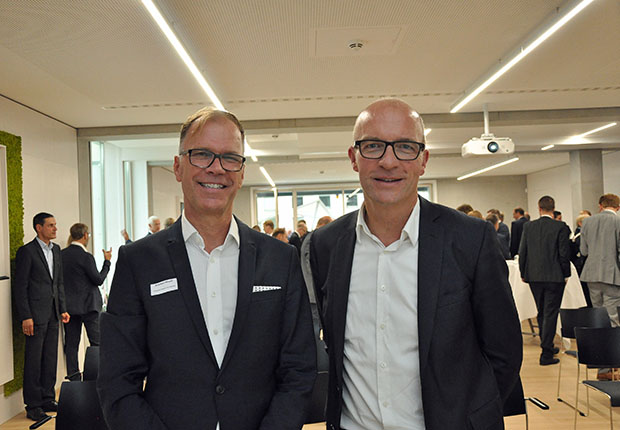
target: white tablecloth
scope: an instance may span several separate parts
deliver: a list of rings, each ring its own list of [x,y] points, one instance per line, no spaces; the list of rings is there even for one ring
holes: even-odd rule
[[[523,321],[530,318],[536,318],[537,314],[536,305],[528,283],[522,281],[518,264],[518,260],[506,260],[509,270],[509,281],[512,288],[514,298],[520,321]],[[562,299],[561,308],[577,308],[586,306],[586,302],[576,269],[571,262],[571,275],[566,285]],[[557,333],[561,334],[560,318],[558,317]]]

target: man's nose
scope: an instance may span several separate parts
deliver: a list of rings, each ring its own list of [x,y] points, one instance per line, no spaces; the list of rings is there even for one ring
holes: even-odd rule
[[[394,146],[389,146],[391,147],[387,147],[385,152],[383,156],[379,161],[379,164],[384,167],[390,167],[398,163],[399,161],[395,154],[395,150]]]

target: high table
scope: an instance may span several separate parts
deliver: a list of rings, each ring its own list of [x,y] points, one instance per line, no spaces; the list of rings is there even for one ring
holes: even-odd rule
[[[534,299],[528,284],[522,281],[518,264],[518,260],[506,260],[509,270],[509,282],[511,286],[520,322],[528,319],[537,317],[537,311]],[[561,308],[577,308],[586,306],[586,302],[576,269],[571,262],[571,275],[566,284],[561,304]],[[558,323],[556,332],[561,336],[561,330],[560,319],[558,316]],[[566,348],[570,347],[570,341],[564,338],[564,344]]]

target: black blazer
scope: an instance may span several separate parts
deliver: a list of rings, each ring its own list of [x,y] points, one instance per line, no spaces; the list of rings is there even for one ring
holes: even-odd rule
[[[507,266],[499,251],[495,232],[489,223],[462,214],[446,207],[431,203],[420,197],[420,224],[418,274],[418,319],[419,355],[423,408],[426,430],[503,429],[502,406],[517,380],[522,359],[521,329],[508,280]],[[311,256],[317,301],[321,314],[330,361],[327,412],[327,429],[339,429],[342,401],[344,339],[348,295],[356,236],[355,228],[358,211],[346,215],[314,232],[311,244]]]
[[[554,220],[546,215],[524,225],[522,238],[519,249],[519,264],[521,276],[526,282],[554,282],[563,283],[565,278],[570,277],[570,251],[569,230],[564,222]]]
[[[101,271],[97,270],[96,263],[93,255],[85,251],[81,246],[75,245],[71,245],[61,251],[63,267],[65,293],[67,309],[70,315],[82,315],[93,311],[100,312],[103,304],[101,293],[98,287],[103,283],[110,269],[110,261],[105,260]]]
[[[310,308],[296,250],[272,237],[256,232],[238,220],[240,243],[237,302],[232,330],[221,368],[215,358],[194,282],[179,220],[169,228],[120,248],[107,309],[101,316],[100,370],[97,385],[105,418],[111,429],[182,430],[199,428],[213,430],[219,420],[221,430],[296,430],[301,428],[316,375],[316,353]],[[149,292],[152,284],[176,278],[178,289],[154,296]],[[278,286],[282,289],[253,293],[253,286]]]
[[[42,249],[36,239],[19,248],[16,255],[16,274],[12,286],[18,321],[21,321],[32,318],[35,324],[45,324],[51,319],[53,307],[58,316],[66,311],[60,246],[53,244],[53,279],[50,275],[49,268]]]
[[[518,253],[523,230],[523,226],[528,222],[527,218],[522,217],[517,220],[513,221],[511,225],[511,231],[510,254],[513,259]]]

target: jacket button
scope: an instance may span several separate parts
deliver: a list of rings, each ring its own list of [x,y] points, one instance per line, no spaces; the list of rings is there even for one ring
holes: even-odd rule
[[[225,388],[221,385],[217,385],[215,388],[215,392],[220,395],[225,393]]]

